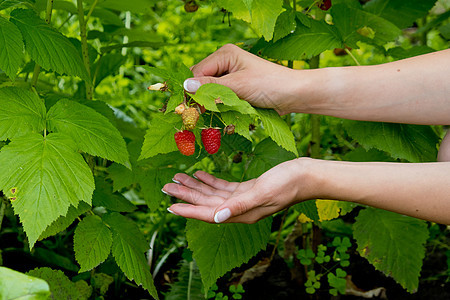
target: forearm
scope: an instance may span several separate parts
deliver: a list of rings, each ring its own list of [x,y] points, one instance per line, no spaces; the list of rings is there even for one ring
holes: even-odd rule
[[[297,71],[296,76],[298,91],[298,97],[291,105],[293,112],[299,112],[321,114],[356,120],[379,121],[418,124],[450,124],[450,49],[395,62],[373,66],[330,68]]]
[[[412,164],[414,163],[386,163],[376,162],[360,163],[304,159],[300,159],[300,164],[306,165],[308,182],[312,183],[308,185],[311,198],[332,199],[348,201],[371,206],[439,223],[450,224],[450,162]]]

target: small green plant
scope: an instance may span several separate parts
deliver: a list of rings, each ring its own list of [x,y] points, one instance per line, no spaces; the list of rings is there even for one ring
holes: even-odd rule
[[[236,285],[231,285],[229,288],[229,290],[232,295],[232,299],[242,299],[243,296],[241,295],[245,293],[245,291],[242,285],[240,284]]]

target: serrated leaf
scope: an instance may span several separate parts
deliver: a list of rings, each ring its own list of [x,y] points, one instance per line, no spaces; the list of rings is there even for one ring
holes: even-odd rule
[[[135,0],[131,1],[115,0],[106,0],[99,2],[98,6],[118,11],[129,11],[138,14],[147,13],[152,11],[152,8],[156,2],[155,0]],[[86,3],[92,4],[95,0],[87,0]]]
[[[90,210],[92,207],[84,202],[79,202],[78,207],[70,206],[66,215],[65,216],[61,216],[48,226],[42,234],[40,235],[39,240],[42,240],[48,237],[55,235],[60,232],[64,230],[73,223],[76,218]]]
[[[318,199],[317,201],[316,199],[316,204],[319,217],[319,221],[326,221],[334,219],[338,217],[339,217],[340,213],[340,201],[334,200],[326,200]]]
[[[22,40],[22,36],[18,28],[14,24],[10,22],[6,19],[0,16],[0,45],[2,45],[0,48],[0,68],[13,80],[16,78],[17,72],[24,58],[24,45]]]
[[[30,4],[34,4],[34,0],[0,0],[0,10],[3,10],[20,4],[24,4],[26,3]]]
[[[190,96],[199,104],[205,106],[205,109],[218,112],[219,110],[223,112],[227,111],[232,110],[239,112],[242,114],[248,114],[255,115],[256,113],[255,109],[246,101],[242,100],[228,87],[218,84],[212,83],[208,83],[203,85],[193,94]]]
[[[155,114],[146,133],[144,143],[142,147],[142,151],[139,160],[154,156],[158,154],[168,153],[174,151],[178,149],[175,142],[174,138],[174,134],[177,132],[177,128],[181,130],[182,124],[182,120],[180,116],[175,114],[169,114],[162,116]]]
[[[347,153],[343,158],[343,160],[347,161],[360,162],[394,162],[395,160],[385,152],[378,150],[374,148],[367,150],[362,147],[359,147]]]
[[[53,270],[47,267],[37,268],[26,273],[28,275],[40,278],[45,280],[48,284],[50,288],[51,295],[51,299],[75,299],[86,300],[88,299],[82,296],[76,286],[62,271],[58,270]]]
[[[295,154],[295,156],[298,156],[298,152],[296,146],[295,138],[284,120],[279,116],[277,112],[271,109],[259,109],[258,107],[257,111],[260,118],[263,124],[265,130],[272,140],[285,149]]]
[[[275,42],[267,43],[266,47],[262,50],[262,54],[275,59],[288,60],[302,60],[306,58],[310,58],[321,53],[326,50],[337,48],[343,48],[342,39],[337,31],[333,26],[329,25],[323,21],[319,21],[310,19],[310,27],[308,27],[299,22],[297,24],[296,30],[291,34]]]
[[[124,64],[127,58],[119,53],[112,53],[110,54],[105,54],[93,65],[91,73],[95,75],[95,80],[94,87],[98,86],[102,80],[111,75],[113,75],[119,70],[120,66]]]
[[[357,43],[358,41],[362,40],[366,42],[372,42],[379,45],[382,45],[394,39],[401,34],[401,30],[390,22],[380,17],[365,11],[342,4],[335,4],[331,10],[331,14],[333,17],[333,22],[340,33],[345,44],[352,48],[358,48]],[[358,30],[364,27],[370,27],[375,33],[374,37],[372,38],[365,37],[358,33]]]
[[[278,17],[275,26],[273,40],[275,42],[280,39],[294,32],[296,28],[297,25],[296,20],[296,14],[292,11],[283,11]]]
[[[169,292],[165,296],[165,300],[195,299],[198,300],[205,299],[203,291],[200,273],[197,265],[194,260],[189,261],[183,260],[180,265],[178,272],[177,279],[174,283],[170,284],[170,288]]]
[[[51,131],[61,132],[68,135],[77,143],[78,149],[87,153],[120,163],[130,168],[130,164],[125,142],[117,129],[110,123],[108,119],[91,108],[76,102],[66,99],[62,99],[52,106],[47,115],[48,129]]]
[[[0,165],[9,172],[0,173],[0,187],[7,196],[11,198],[14,210],[19,216],[29,240],[30,248],[32,248],[37,239],[49,225],[59,217],[67,214],[70,205],[77,206],[80,200],[90,204],[94,185],[92,173],[81,155],[77,152],[75,143],[68,137],[58,133],[50,134],[45,137],[32,133],[16,139],[0,150]]]
[[[75,231],[74,238],[74,245],[75,257],[80,266],[79,273],[91,270],[107,259],[111,249],[112,243],[112,234],[108,227],[103,222],[100,217],[93,215],[84,218],[78,225]]]
[[[25,48],[33,60],[45,69],[54,71],[63,74],[78,76],[86,81],[91,81],[83,62],[76,49],[69,39],[40,19],[33,10],[21,9],[17,9],[11,12],[11,20],[20,30],[25,42]]]
[[[43,132],[45,125],[46,108],[43,102],[36,94],[26,90],[14,87],[0,88],[0,140],[12,139],[32,132]]]
[[[398,47],[390,48],[387,52],[387,54],[391,56],[395,59],[398,60],[421,55],[429,53],[436,51],[435,50],[427,46],[414,46],[414,47],[407,49],[401,48],[403,47]]]
[[[50,288],[46,281],[42,280],[42,279],[30,276],[5,267],[0,266],[0,288],[2,299],[22,299],[45,300],[50,296]]]
[[[113,233],[113,238],[112,253],[117,264],[127,277],[128,279],[133,280],[139,285],[141,285],[150,292],[150,293],[154,298],[158,299],[158,295],[146,260],[143,252],[148,251],[148,247],[144,237],[134,222],[127,218],[117,213],[112,213],[110,214],[105,214],[103,217],[104,222],[110,226]]]
[[[231,112],[223,112],[222,111],[221,116],[223,120],[227,125],[232,124],[235,126],[235,133],[236,133],[244,137],[248,140],[251,141],[250,131],[249,126],[254,123],[255,119],[254,116],[253,116],[246,114],[242,114],[238,112],[234,111],[229,111]]]
[[[186,228],[186,233],[189,249],[193,250],[193,256],[196,261],[201,273],[205,292],[215,283],[217,279],[228,271],[246,262],[260,251],[266,247],[270,235],[272,219],[270,217],[251,225],[245,224],[210,224],[195,220],[189,219]]]
[[[390,153],[395,158],[405,159],[411,162],[429,162],[436,161],[437,154],[437,150],[436,146],[439,140],[436,134],[430,126],[401,124],[380,122],[368,122],[344,120],[344,126],[350,136],[356,140],[367,149],[375,148]]]
[[[317,200],[306,200],[308,201],[303,201],[293,206],[293,207],[298,213],[302,214],[309,219],[315,222],[319,222],[318,206],[317,208],[316,203]]]
[[[414,21],[426,15],[430,9],[434,6],[436,0],[412,0],[408,1],[400,0],[371,0],[365,4],[364,9],[365,10],[377,15],[390,21],[402,29],[412,25]]]
[[[364,257],[378,270],[392,277],[406,289],[410,292],[416,291],[418,287],[420,272],[422,265],[422,261],[425,255],[425,249],[424,245],[428,237],[428,232],[427,225],[424,221],[379,209],[367,208],[360,212],[353,227],[354,231],[354,236],[358,246],[357,251]]]
[[[171,181],[174,175],[180,171],[174,168],[151,168],[144,171],[140,172],[136,179],[140,185],[144,195],[144,199],[151,210],[156,210],[161,204],[164,200],[166,196],[160,191],[166,183]]]

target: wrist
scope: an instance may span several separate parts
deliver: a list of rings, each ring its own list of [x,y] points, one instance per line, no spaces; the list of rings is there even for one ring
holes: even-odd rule
[[[296,182],[292,184],[297,188],[297,194],[296,201],[298,202],[306,200],[320,198],[321,188],[324,184],[322,176],[321,176],[318,168],[322,161],[317,159],[313,159],[308,157],[303,157],[295,159],[295,165],[296,173],[294,177]]]

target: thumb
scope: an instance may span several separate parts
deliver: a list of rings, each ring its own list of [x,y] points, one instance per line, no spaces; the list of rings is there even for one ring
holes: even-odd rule
[[[242,194],[238,196],[231,198],[220,206],[220,207],[216,209],[214,216],[214,223],[223,223],[231,218],[239,216],[244,214],[248,212],[258,206],[256,199],[253,197],[245,196]]]
[[[224,78],[220,77],[205,76],[205,77],[190,78],[185,80],[183,84],[184,89],[188,92],[191,93],[195,93],[201,85],[209,83],[215,83],[219,84],[226,85],[225,82]]]

